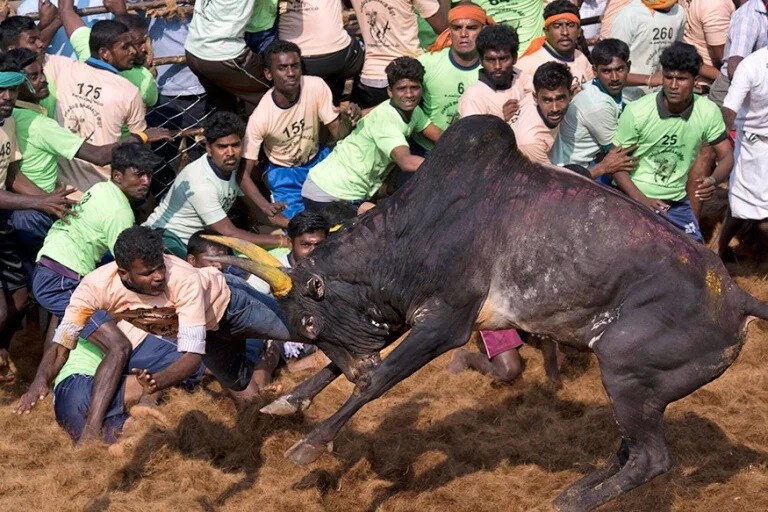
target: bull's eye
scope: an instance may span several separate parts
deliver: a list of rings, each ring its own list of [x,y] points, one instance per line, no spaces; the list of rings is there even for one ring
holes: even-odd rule
[[[384,329],[388,331],[389,327],[387,323],[379,323],[372,319],[370,319],[370,323],[374,326],[380,329]]]

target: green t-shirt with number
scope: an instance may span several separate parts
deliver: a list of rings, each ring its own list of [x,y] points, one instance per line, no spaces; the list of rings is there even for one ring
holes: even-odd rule
[[[147,107],[151,107],[157,103],[159,94],[156,79],[149,70],[142,66],[137,66],[128,70],[119,71],[119,74],[137,87],[141,95],[142,101]],[[89,27],[81,27],[74,32],[69,40],[77,56],[78,60],[84,61],[91,57],[89,41],[91,30]]]
[[[55,379],[54,384],[54,388],[67,378],[73,375],[77,375],[94,376],[104,356],[103,352],[95,345],[81,338],[80,338],[74,350],[70,351],[68,358],[66,362]]]
[[[425,113],[436,126],[443,130],[447,129],[459,116],[458,111],[458,100],[465,89],[478,80],[479,76],[478,71],[480,67],[479,59],[473,66],[463,67],[456,63],[449,47],[438,52],[424,54],[418,57],[425,69],[425,74],[423,82],[423,98],[422,107]],[[431,149],[433,144],[417,132],[413,138],[418,144],[427,149]]]
[[[650,198],[677,201],[686,198],[686,184],[689,170],[703,144],[714,145],[726,139],[727,133],[720,109],[709,99],[696,95],[690,107],[680,115],[671,114],[664,105],[662,92],[647,95],[627,105],[619,120],[618,129],[613,142],[615,146],[627,147],[637,144],[638,148],[633,154],[639,158],[637,168],[630,175],[633,182],[643,194]]]
[[[45,256],[56,261],[83,276],[94,270],[108,251],[112,251],[117,237],[123,231],[135,223],[134,215],[127,197],[112,181],[106,181],[94,185],[85,192],[79,203],[71,208],[76,215],[70,216],[65,221],[59,220],[54,223],[46,236],[43,247],[38,254],[38,258]]]
[[[522,56],[533,39],[543,35],[544,14],[544,0],[475,0],[497,24],[503,24],[513,27],[517,32],[519,40],[518,57]]]
[[[406,122],[399,111],[388,101],[377,106],[359,121],[353,132],[337,143],[330,155],[311,169],[308,175],[320,189],[337,198],[348,201],[369,199],[380,187],[393,164],[391,153],[395,148],[402,146],[408,147],[407,138],[415,132],[423,131],[431,122],[420,107],[416,107],[412,114],[410,121]]]
[[[13,111],[13,117],[16,122],[16,133],[18,146],[23,156],[20,167],[21,172],[36,185],[46,192],[50,192],[55,189],[58,176],[58,156],[68,160],[73,159],[85,140],[61,126],[54,120],[41,113],[30,108],[20,108],[25,102],[17,102],[16,107]]]

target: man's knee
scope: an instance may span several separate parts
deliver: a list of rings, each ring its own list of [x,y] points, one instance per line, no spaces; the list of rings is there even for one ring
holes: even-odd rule
[[[493,357],[492,363],[495,377],[500,380],[506,382],[512,382],[523,372],[523,366],[517,350],[513,350]]]

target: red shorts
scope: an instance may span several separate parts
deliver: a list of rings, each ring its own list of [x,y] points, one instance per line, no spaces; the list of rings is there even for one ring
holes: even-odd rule
[[[480,332],[489,360],[501,353],[518,348],[524,344],[519,335],[515,329],[491,331],[480,331]]]

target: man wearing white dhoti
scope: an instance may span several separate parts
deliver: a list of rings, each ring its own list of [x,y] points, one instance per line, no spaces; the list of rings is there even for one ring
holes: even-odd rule
[[[755,221],[764,241],[768,241],[768,48],[762,48],[746,57],[733,78],[731,86],[723,104],[723,113],[726,126],[730,129],[736,128],[736,133],[733,170],[729,183],[729,209],[718,243],[718,254],[725,259],[730,257],[729,242],[746,221]]]

